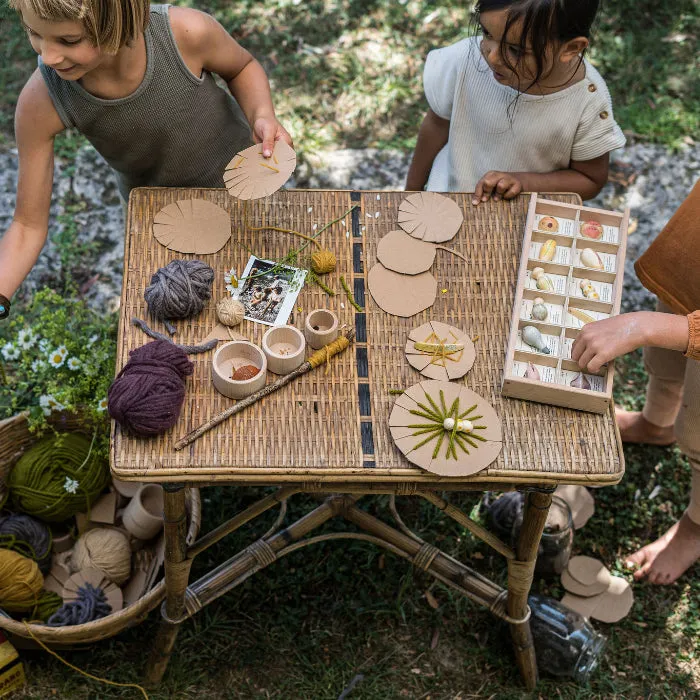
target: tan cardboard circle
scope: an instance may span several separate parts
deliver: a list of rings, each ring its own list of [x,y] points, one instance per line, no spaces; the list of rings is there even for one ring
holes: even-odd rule
[[[607,590],[610,581],[597,581],[593,584],[589,586],[584,585],[579,582],[570,575],[566,569],[561,573],[561,582],[563,587],[569,592],[575,595],[587,598],[601,594]]]
[[[586,598],[569,593],[566,593],[560,602],[565,606],[586,618],[590,618],[595,608],[597,601],[597,596]]]
[[[628,581],[620,577],[612,577],[607,591],[594,598],[596,604],[591,616],[595,619],[607,623],[612,623],[617,622],[628,615],[633,605],[634,601],[633,591]]]
[[[376,263],[370,270],[368,274],[368,284],[369,290],[375,302],[381,309],[390,314],[403,317],[410,317],[432,306],[436,298],[437,292],[437,282],[430,272],[425,272],[415,275],[403,275],[386,268],[380,263]]]
[[[431,379],[446,381],[457,379],[465,375],[473,366],[476,354],[473,342],[464,332],[453,326],[435,321],[431,321],[412,330],[409,334],[405,349],[407,359],[410,365],[416,369],[424,376]],[[447,346],[452,345],[463,345],[463,349],[456,352],[440,353],[439,345]],[[416,343],[422,343],[437,347],[432,350],[422,350],[416,348]]]
[[[577,556],[570,559],[567,566],[568,573],[578,582],[584,586],[591,586],[602,581],[609,585],[610,576],[610,572],[601,561],[588,556]]]
[[[415,238],[402,231],[395,230],[390,232],[379,240],[377,250],[377,258],[387,269],[404,274],[413,275],[429,270],[434,263],[436,252],[435,245]]]
[[[581,529],[595,512],[595,502],[593,497],[589,491],[585,486],[575,485],[560,485],[553,493],[566,501],[571,509],[575,529]]]
[[[229,212],[213,203],[202,199],[187,199],[177,201],[164,207],[155,215],[153,225],[153,235],[161,245],[178,252],[200,254],[214,254],[228,242],[231,235],[231,222]]]
[[[294,151],[286,142],[280,140],[275,142],[272,156],[268,159],[262,156],[262,144],[257,144],[237,153],[227,166],[223,178],[227,189],[232,196],[242,200],[258,199],[272,194],[281,188],[286,182],[294,171],[296,166],[296,155]]]
[[[113,613],[123,609],[123,595],[121,589],[107,578],[104,573],[94,568],[86,568],[72,575],[66,582],[63,589],[62,596],[64,603],[72,602],[78,599],[79,588],[87,583],[91,584],[93,587],[102,589],[105,595],[107,602],[111,607]]]
[[[398,215],[398,222],[402,229],[414,237],[424,241],[438,243],[450,240],[457,234],[463,222],[463,215],[457,203],[445,196],[432,192],[419,192],[409,196],[400,203]]]

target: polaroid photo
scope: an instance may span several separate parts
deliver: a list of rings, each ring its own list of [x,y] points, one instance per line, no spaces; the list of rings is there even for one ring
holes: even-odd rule
[[[286,324],[295,305],[299,293],[304,284],[307,271],[250,256],[239,282],[238,288],[230,288],[231,296],[241,302],[245,308],[245,319],[272,326]]]

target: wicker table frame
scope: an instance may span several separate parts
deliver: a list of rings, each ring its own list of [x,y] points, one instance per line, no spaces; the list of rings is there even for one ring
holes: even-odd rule
[[[111,455],[112,472],[121,479],[161,483],[165,486],[166,598],[162,610],[163,620],[148,668],[148,682],[157,683],[164,673],[182,621],[284,555],[311,544],[332,539],[362,539],[386,548],[482,605],[510,624],[518,666],[528,689],[537,685],[537,668],[529,624],[527,598],[533,579],[535,559],[555,486],[560,483],[612,484],[620,480],[625,466],[613,412],[597,415],[502,398],[500,385],[528,198],[471,207],[469,195],[451,194],[465,213],[464,228],[449,245],[470,260],[466,270],[462,261],[440,252],[433,268],[440,292],[433,308],[408,320],[385,315],[366,294],[366,274],[376,258],[377,240],[396,227],[396,213],[404,193],[297,191],[281,192],[246,209],[224,191],[145,188],[132,191],[129,205],[117,367],[124,366],[129,351],[147,341],[129,322],[132,316],[147,318],[142,293],[155,269],[180,256],[160,246],[150,233],[153,216],[163,206],[182,198],[203,197],[231,211],[234,239],[220,253],[204,258],[217,272],[213,301],[223,295],[222,269],[242,269],[250,248],[262,258],[279,259],[300,240],[290,235],[261,231],[252,234],[242,225],[246,215],[251,226],[288,226],[307,233],[356,207],[320,239],[337,253],[338,269],[326,281],[339,295],[330,301],[318,287],[306,285],[298,300],[304,310],[330,306],[357,331],[356,347],[333,359],[328,370],[318,369],[242,413],[227,428],[213,430],[179,453],[171,449],[174,441],[230,404],[210,387],[208,356],[197,356],[183,411],[176,429],[154,440],[138,440],[113,427]],[[438,477],[409,464],[393,445],[386,420],[394,400],[389,389],[406,387],[422,379],[403,359],[403,346],[409,330],[432,318],[446,321],[478,336],[476,365],[461,382],[492,402],[504,423],[504,449],[488,469],[465,479]],[[402,521],[395,506],[396,495],[425,499],[507,558],[509,581],[505,590],[412,533]],[[188,547],[185,541],[184,486],[241,484],[277,487],[277,491],[253,504]],[[526,490],[526,506],[519,541],[514,550],[449,503],[443,491]],[[188,581],[193,558],[226,535],[278,505],[281,515],[269,533],[197,580]],[[179,324],[178,342],[192,344],[202,339],[214,324],[213,302],[198,318]],[[322,503],[297,521],[283,526],[287,498],[302,493],[317,494]],[[388,494],[395,527],[359,509],[355,501],[367,494]],[[356,532],[309,535],[334,517],[342,517],[358,528]],[[363,311],[352,309],[340,288],[340,275],[346,278]],[[245,329],[258,344],[265,328],[250,323]],[[579,201],[574,195],[547,196],[562,201]],[[304,319],[297,316],[290,321],[298,326]]]

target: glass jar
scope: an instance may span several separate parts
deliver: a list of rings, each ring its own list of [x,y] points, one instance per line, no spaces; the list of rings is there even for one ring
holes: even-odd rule
[[[530,623],[539,671],[556,676],[570,678],[580,684],[586,684],[598,665],[607,639],[595,631],[587,621],[578,613],[571,610],[552,598],[535,594],[528,597],[528,601],[531,611]]]

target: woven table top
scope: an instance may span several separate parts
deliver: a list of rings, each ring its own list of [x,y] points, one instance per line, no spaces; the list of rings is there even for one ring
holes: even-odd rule
[[[116,477],[141,481],[278,483],[285,482],[386,482],[535,484],[568,483],[604,484],[619,481],[625,468],[613,411],[599,415],[501,397],[500,391],[519,259],[529,196],[472,207],[469,194],[450,194],[465,214],[462,229],[448,245],[465,256],[470,263],[439,250],[432,271],[438,282],[438,296],[433,308],[407,319],[385,314],[366,292],[366,274],[376,260],[377,240],[397,227],[397,214],[404,192],[286,191],[247,204],[249,226],[271,225],[311,234],[355,205],[360,207],[323,233],[318,241],[336,253],[339,266],[324,281],[338,294],[330,299],[316,284],[305,284],[289,322],[302,329],[306,312],[316,308],[331,308],[343,322],[356,327],[357,343],[323,367],[311,372],[213,429],[179,452],[173,450],[173,442],[234,403],[216,392],[211,381],[211,352],[191,356],[196,372],[188,379],[185,402],[178,424],[162,437],[146,439],[131,437],[113,424],[111,462]],[[396,397],[389,390],[405,389],[424,378],[405,361],[404,348],[409,331],[429,320],[440,320],[465,330],[476,342],[476,363],[461,382],[490,401],[503,421],[504,447],[498,459],[488,469],[465,479],[439,477],[411,465],[393,444],[388,427],[388,417]],[[129,321],[133,316],[146,320],[153,329],[164,332],[162,325],[148,318],[143,293],[155,271],[174,259],[199,257],[177,253],[160,245],[152,235],[152,218],[164,206],[180,199],[204,198],[230,211],[233,237],[217,254],[198,256],[215,270],[213,297],[207,308],[196,318],[177,322],[176,343],[198,344],[216,324],[215,302],[226,294],[224,273],[233,267],[240,275],[251,252],[264,259],[279,260],[305,241],[294,235],[269,231],[243,233],[244,203],[217,189],[142,188],[133,191],[129,202],[117,361],[118,370],[126,363],[129,351],[151,340]],[[245,321],[236,329],[258,345],[268,326]],[[366,313],[358,313],[348,301],[339,281],[343,275]],[[561,201],[579,202],[576,195],[545,195]]]

